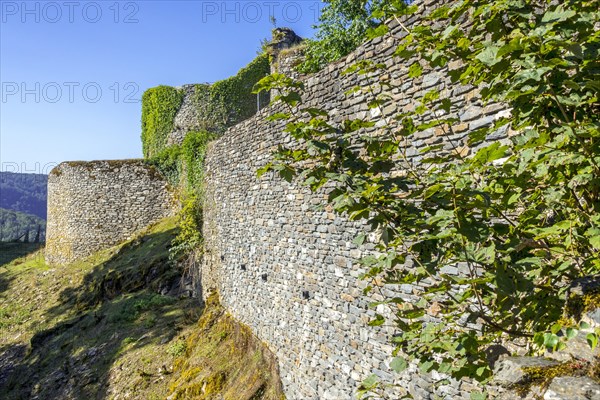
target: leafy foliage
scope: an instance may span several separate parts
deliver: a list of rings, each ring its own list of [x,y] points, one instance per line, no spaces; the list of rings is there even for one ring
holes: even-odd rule
[[[142,97],[142,135],[143,153],[146,158],[151,157],[155,155],[166,146],[168,135],[172,130],[175,116],[181,105],[183,100],[183,93],[179,90],[175,88],[167,86],[159,86],[147,90]]]
[[[167,147],[162,150],[157,154],[150,158],[148,162],[156,167],[173,187],[178,187],[181,183],[183,168],[183,163],[181,162],[182,154],[181,146],[176,145]]]
[[[261,79],[270,73],[269,55],[265,54],[261,54],[245,67],[240,70],[235,76],[214,83],[210,88],[211,101],[218,107],[223,110],[223,115],[225,122],[225,128],[232,126],[250,117],[256,113],[257,109],[257,103],[256,96],[253,92],[253,86]]]
[[[167,179],[171,185],[180,189],[180,194],[183,207],[180,213],[181,230],[174,242],[172,253],[176,256],[189,253],[201,243],[203,176],[203,163],[206,146],[218,133],[222,133],[225,129],[253,115],[257,110],[256,95],[252,93],[253,86],[270,71],[268,55],[262,54],[241,70],[234,76],[210,85],[202,84],[195,85],[193,100],[201,118],[198,122],[204,130],[186,133],[182,145],[167,146],[168,135],[173,130],[175,117],[182,104],[184,94],[183,90],[164,86],[150,89],[144,93],[142,109],[142,136],[144,155]]]
[[[186,135],[181,146],[170,146],[148,161],[153,165],[163,174],[174,187],[180,188],[180,194],[183,206],[179,216],[180,232],[174,241],[173,254],[177,255],[184,254],[198,247],[201,242],[202,217],[203,180],[204,172],[203,163],[208,143],[217,136],[211,132],[191,132]]]
[[[234,76],[211,84],[198,84],[194,86],[194,106],[198,111],[197,129],[221,134],[225,129],[246,119],[255,114],[257,110],[257,104],[256,95],[252,93],[252,88],[256,83],[270,72],[270,68],[268,55],[262,53]],[[156,156],[167,147],[168,134],[174,130],[174,120],[182,104],[184,97],[184,90],[166,86],[159,86],[147,90],[144,94],[142,100],[142,140],[144,157],[151,158]]]
[[[393,323],[402,331],[394,340],[396,356],[417,362],[424,373],[433,370],[459,378],[467,376],[486,383],[491,375],[484,350],[490,343],[519,336],[531,342],[533,349],[562,349],[568,339],[585,326],[561,317],[568,287],[575,278],[600,273],[600,132],[599,81],[600,14],[597,1],[566,1],[500,0],[493,2],[465,0],[440,6],[408,30],[404,25],[405,34],[396,52],[397,57],[422,60],[410,67],[409,78],[419,78],[427,69],[448,67],[452,83],[478,86],[483,103],[506,103],[512,112],[495,123],[470,132],[468,143],[479,150],[467,158],[450,138],[457,120],[450,111],[458,107],[437,88],[415,99],[415,111],[387,116],[383,110],[389,99],[376,94],[393,89],[383,78],[386,67],[361,60],[347,71],[371,83],[358,89],[371,96],[370,108],[380,109],[380,125],[371,120],[347,120],[334,125],[325,111],[302,106],[302,84],[276,74],[258,83],[256,90],[276,89],[279,94],[275,99],[287,105],[287,111],[271,117],[289,121],[286,130],[297,142],[279,149],[273,160],[258,172],[276,171],[289,182],[296,177],[314,190],[334,183],[328,198],[336,212],[345,214],[352,220],[366,220],[371,231],[378,234],[377,254],[362,259],[369,285],[365,291],[377,290],[379,283],[423,286],[417,302],[400,297],[388,298],[383,301],[397,311]],[[405,146],[416,133],[433,128],[440,130],[455,151],[443,151],[440,145],[422,149],[423,161],[417,166],[406,157]],[[382,15],[398,17],[414,8],[398,7],[397,2],[382,2]],[[503,143],[484,141],[499,129],[507,129],[513,136]],[[370,30],[371,35],[386,35],[387,27]],[[371,325],[386,324],[384,316],[377,315]],[[407,365],[397,360],[392,367],[401,371]],[[598,333],[590,333],[588,340],[594,346]],[[425,316],[435,311],[436,323]],[[367,231],[355,240],[362,245]],[[367,391],[378,385],[369,381]]]
[[[329,63],[337,60],[353,51],[369,37],[371,31],[380,25],[383,8],[388,2],[380,0],[324,0],[325,5],[319,18],[319,24],[314,27],[317,31],[315,40],[306,40],[305,61],[297,67],[300,72],[307,73],[316,72]],[[397,1],[398,6],[404,6],[404,1]]]
[[[209,142],[216,138],[216,135],[208,132],[191,132],[186,137],[181,147],[182,155],[182,161],[186,172],[187,186],[188,192],[195,192],[197,196],[202,196],[203,186],[204,169],[203,165],[207,146]]]

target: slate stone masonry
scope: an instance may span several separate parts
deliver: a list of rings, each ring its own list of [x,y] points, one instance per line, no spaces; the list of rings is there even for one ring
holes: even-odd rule
[[[157,221],[172,214],[175,206],[173,194],[168,190],[166,181],[157,171],[142,160],[117,160],[115,161],[69,162],[62,163],[50,172],[48,182],[48,213],[47,236],[45,257],[49,264],[64,264],[90,255],[95,252],[109,247],[125,240],[138,231]]]
[[[289,399],[352,399],[362,379],[374,373],[388,382],[397,382],[398,388],[390,391],[389,398],[397,398],[407,393],[418,399],[433,398],[434,394],[444,399],[467,398],[474,387],[469,381],[449,382],[434,391],[432,382],[442,380],[442,376],[416,373],[413,365],[402,376],[391,376],[389,367],[392,351],[389,340],[395,332],[392,327],[371,327],[366,325],[376,312],[389,316],[392,311],[381,305],[375,310],[368,307],[368,303],[392,295],[415,301],[423,288],[411,285],[380,287],[367,297],[362,294],[365,283],[357,278],[365,272],[359,264],[360,258],[370,247],[357,248],[352,242],[361,227],[335,214],[326,206],[325,192],[313,193],[296,184],[288,184],[272,173],[257,179],[256,171],[270,160],[271,153],[281,144],[289,144],[292,139],[283,132],[283,123],[268,121],[265,117],[281,109],[276,105],[263,110],[252,118],[231,128],[208,148],[206,162],[206,193],[204,213],[205,254],[201,275],[203,291],[219,290],[223,303],[236,318],[250,326],[278,357],[284,388]],[[449,83],[448,70],[456,65],[425,72],[421,78],[408,78],[408,69],[416,60],[405,61],[392,56],[405,30],[395,22],[391,22],[391,34],[364,44],[344,59],[328,66],[318,73],[303,78],[306,105],[326,109],[334,121],[358,118],[383,123],[382,119],[414,108],[416,100],[432,89],[440,90],[442,98],[451,97],[454,103],[451,114],[459,120],[450,130],[434,128],[418,133],[406,147],[405,154],[410,161],[418,163],[421,158],[419,148],[442,142],[445,152],[458,151],[465,157],[477,149],[467,147],[466,140],[469,131],[491,123],[508,111],[501,105],[483,105],[476,88]],[[387,93],[391,100],[380,109],[368,108],[369,97],[364,93],[344,94],[355,86],[366,86],[377,77],[392,84]],[[386,65],[378,77],[343,73],[350,66],[363,59]],[[506,140],[511,132],[500,130],[487,140]],[[406,27],[419,23],[415,16],[403,21]],[[433,8],[433,0],[421,4],[426,9]]]

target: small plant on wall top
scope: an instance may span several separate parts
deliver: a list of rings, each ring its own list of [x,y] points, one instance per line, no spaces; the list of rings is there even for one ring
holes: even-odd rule
[[[370,325],[394,324],[400,333],[392,339],[395,349],[391,368],[401,373],[412,361],[424,372],[437,371],[459,379],[466,376],[485,384],[492,377],[485,350],[492,343],[517,337],[530,343],[532,352],[563,349],[566,340],[588,326],[562,317],[569,286],[575,279],[600,273],[600,94],[599,32],[600,14],[597,1],[565,1],[561,2],[500,0],[492,2],[466,0],[439,6],[410,28],[403,25],[400,18],[418,10],[399,1],[383,1],[375,18],[393,18],[403,31],[395,56],[410,63],[407,79],[418,79],[431,68],[444,69],[453,83],[479,87],[482,102],[506,104],[511,111],[494,123],[471,131],[465,141],[477,151],[468,157],[450,137],[458,121],[453,111],[459,107],[442,87],[426,91],[414,101],[414,110],[386,115],[386,106],[392,101],[387,94],[404,82],[390,83],[384,65],[360,60],[344,73],[356,75],[365,85],[351,89],[347,94],[363,93],[371,99],[369,106],[378,120],[356,119],[334,124],[327,111],[302,105],[303,85],[277,73],[260,81],[255,90],[277,90],[275,100],[284,104],[283,110],[270,119],[288,121],[285,131],[296,141],[281,147],[258,175],[274,170],[287,180],[297,179],[315,190],[333,185],[328,198],[335,211],[355,220],[365,220],[370,228],[355,239],[360,246],[369,234],[378,233],[378,254],[363,258],[368,292],[378,290],[380,283],[422,286],[418,301],[407,301],[401,297],[388,297],[381,301],[396,311],[392,322],[377,314]],[[455,148],[447,152],[440,143],[421,149],[422,160],[416,165],[405,153],[415,134],[434,128]],[[500,129],[509,129],[513,136],[504,143],[485,140]],[[369,37],[390,35],[387,25],[369,30]],[[376,378],[366,381],[365,394],[381,384]],[[596,347],[599,332],[588,332],[589,346]],[[463,271],[457,275],[445,272],[448,265]],[[434,310],[438,324],[423,318]]]

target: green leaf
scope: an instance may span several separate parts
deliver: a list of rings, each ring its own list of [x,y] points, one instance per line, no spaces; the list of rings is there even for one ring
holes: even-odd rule
[[[382,315],[378,314],[376,314],[375,318],[368,323],[369,326],[378,326],[382,325],[385,321],[385,319]]]
[[[414,62],[409,68],[409,71],[408,76],[411,78],[417,78],[421,76],[423,71],[423,70],[419,63],[418,62]]]
[[[498,51],[496,57],[501,58],[515,51],[521,50],[523,49],[523,45],[521,44],[521,40],[520,38],[516,38],[512,40],[507,44],[501,47]]]
[[[507,153],[508,146],[502,145],[498,142],[492,144],[480,149],[473,158],[472,161],[482,164],[487,164],[495,160],[505,157]]]
[[[580,329],[588,329],[590,328],[590,324],[586,322],[582,321],[579,325]]]
[[[517,203],[521,196],[521,193],[519,192],[517,193],[513,193],[509,198],[507,202],[508,205],[512,205],[516,203]]]
[[[375,28],[369,28],[366,33],[367,39],[372,39],[383,36],[389,32],[389,28],[387,24],[381,24]]]
[[[591,245],[595,248],[600,250],[600,229],[596,228],[589,228],[584,235],[589,238],[588,239]]]
[[[281,101],[292,106],[296,106],[300,101],[301,103],[301,96],[299,93],[295,92],[290,92],[289,94],[276,96],[276,99]]]
[[[277,165],[273,168],[278,171],[280,176],[281,177],[288,182],[292,181],[295,174],[295,173],[294,169],[289,166],[285,165]]]
[[[551,331],[553,334],[557,334],[562,329],[562,325],[560,324],[555,324],[551,326]]]
[[[593,350],[597,347],[598,343],[598,335],[597,335],[593,333],[589,333],[586,337],[587,342],[591,349]]]
[[[361,233],[351,242],[355,244],[355,245],[360,246],[365,242],[367,236],[365,233]]]
[[[423,194],[423,198],[425,199],[429,198],[435,194],[439,191],[444,187],[442,184],[435,184],[427,188]]]
[[[486,400],[487,398],[487,394],[484,392],[471,392],[470,395],[470,400]]]
[[[541,81],[543,76],[553,68],[550,67],[541,67],[537,68],[533,68],[520,71],[514,75],[514,81],[518,84],[522,84],[528,81],[532,80],[536,82]]]
[[[379,379],[376,374],[372,374],[368,377],[361,383],[360,390],[368,390],[366,391],[376,388],[379,383]]]
[[[273,121],[286,120],[290,119],[291,115],[292,114],[286,113],[275,113],[267,117],[268,122],[269,121]]]
[[[419,368],[424,372],[429,372],[434,365],[434,362],[432,361],[424,361],[419,364]]]
[[[272,170],[273,164],[271,163],[267,163],[266,165],[261,168],[258,169],[256,173],[257,175],[257,179],[259,179],[267,172],[271,170]]]
[[[562,5],[553,10],[551,9],[546,12],[542,18],[542,22],[556,22],[563,21],[576,15],[575,11],[571,10],[564,10],[564,7]]]
[[[544,346],[549,349],[554,349],[559,342],[559,337],[556,335],[551,333],[547,333],[545,334],[544,335]]]
[[[488,46],[481,52],[475,57],[477,59],[487,66],[492,66],[496,64],[502,59],[498,57],[498,53],[501,48],[494,46]]]
[[[395,372],[399,373],[405,370],[408,366],[408,365],[405,359],[400,357],[395,357],[390,364],[390,366]]]
[[[536,332],[533,338],[533,342],[540,347],[544,345],[544,333],[542,332]]]

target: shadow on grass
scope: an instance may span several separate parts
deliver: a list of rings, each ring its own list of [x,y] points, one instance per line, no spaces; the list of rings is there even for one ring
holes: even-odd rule
[[[163,345],[172,340],[182,328],[196,321],[201,311],[198,301],[187,297],[190,287],[181,287],[181,274],[168,257],[168,250],[178,230],[172,229],[147,235],[126,244],[107,261],[99,264],[85,276],[82,285],[65,289],[60,294],[58,304],[50,308],[46,318],[62,321],[33,335],[27,352],[21,344],[0,348],[0,390],[3,399],[101,399],[114,397],[117,393],[110,393],[114,388],[127,392],[133,398],[164,398],[168,385],[153,385],[163,379],[162,372],[155,366],[162,360],[167,363]],[[127,362],[131,365],[122,364],[121,355],[126,354],[138,354]]]
[[[24,243],[0,242],[0,293],[4,292],[9,286],[12,279],[12,274],[10,274],[10,268],[9,264],[15,260],[31,254],[39,250],[43,246],[38,243]]]

